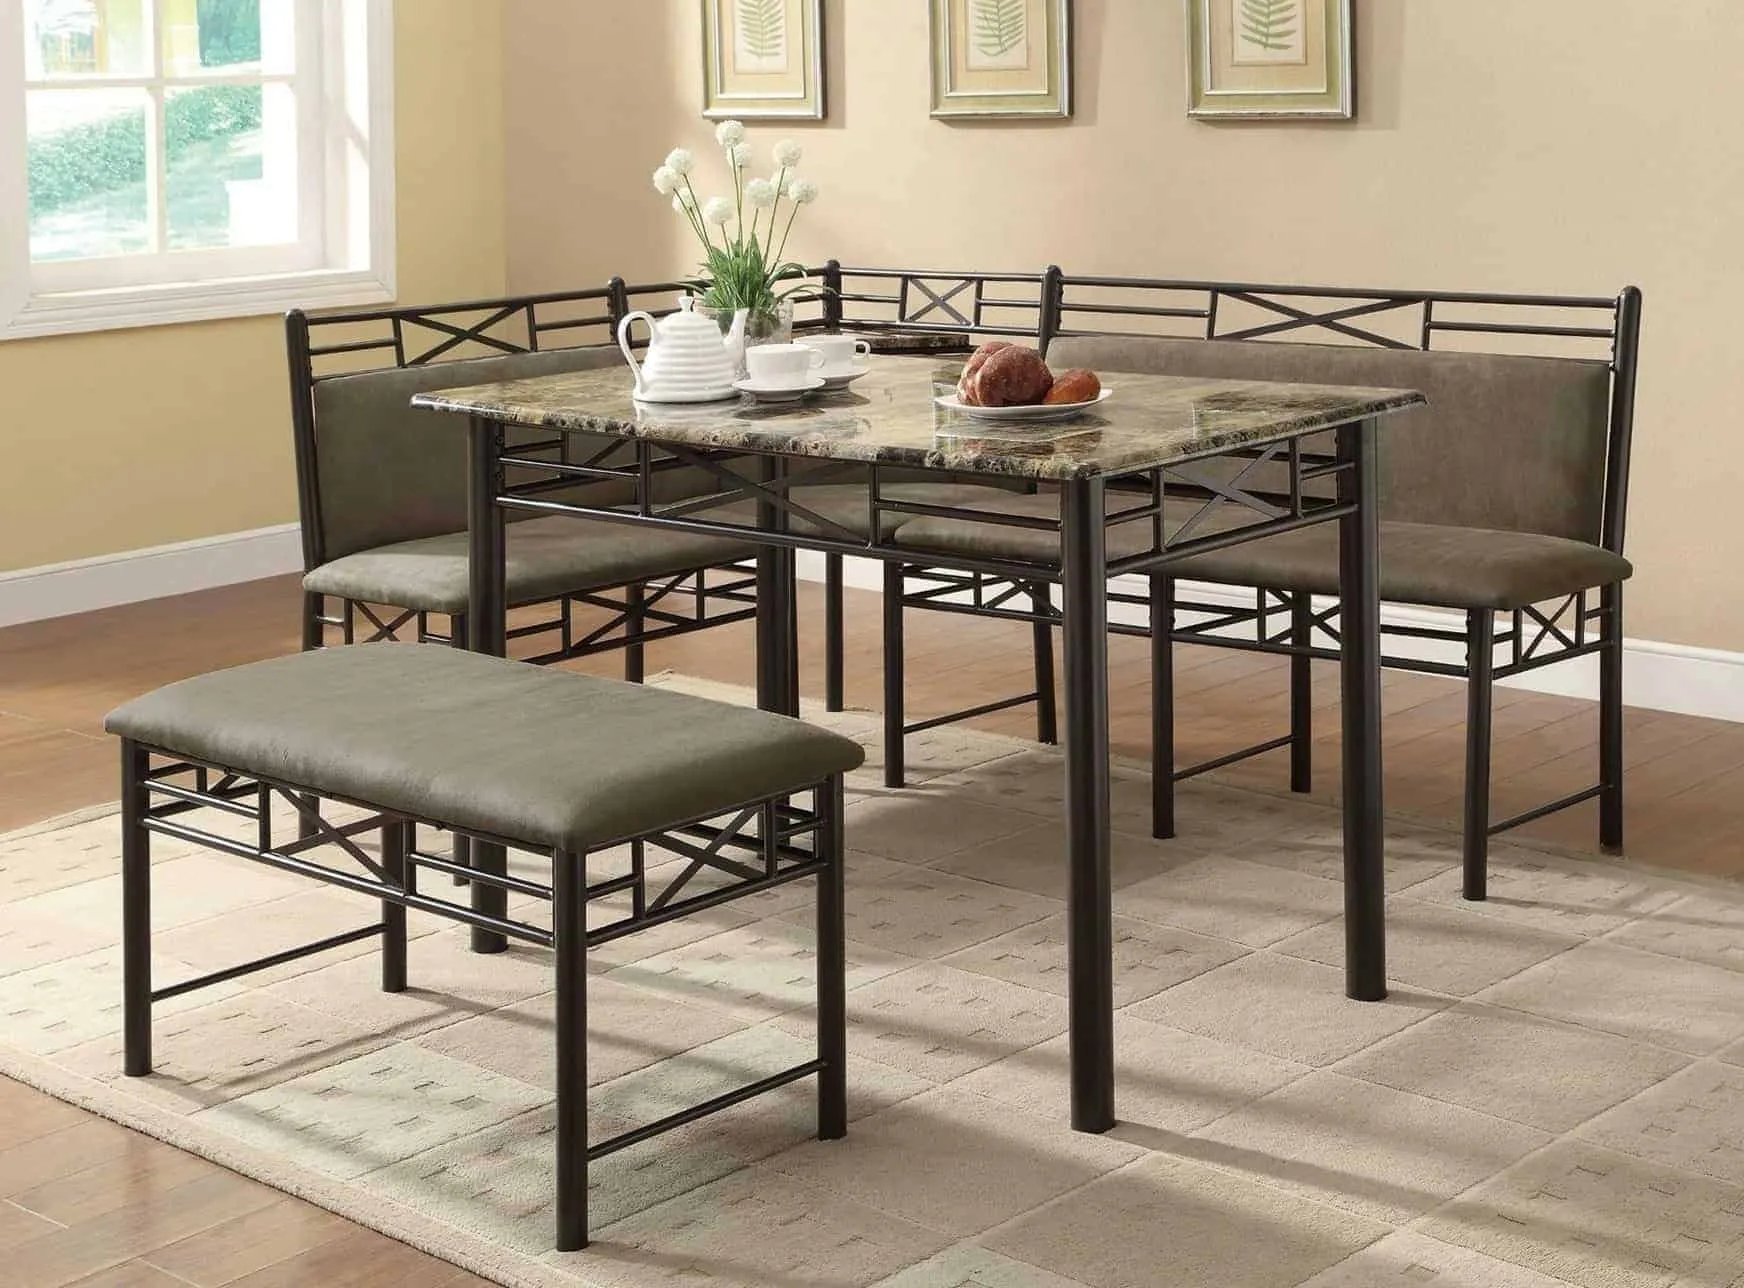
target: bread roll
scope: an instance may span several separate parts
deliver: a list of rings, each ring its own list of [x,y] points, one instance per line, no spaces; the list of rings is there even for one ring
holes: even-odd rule
[[[1035,350],[1013,345],[994,352],[981,364],[972,382],[979,405],[993,407],[1033,405],[1041,403],[1053,385],[1052,373]]]
[[[967,361],[958,386],[958,397],[965,405],[976,406],[981,405],[976,385],[976,378],[981,367],[992,354],[1012,346],[1010,342],[999,340],[985,343],[976,349]]]
[[[1047,404],[1070,404],[1093,401],[1101,393],[1101,382],[1095,373],[1086,369],[1074,369],[1057,376],[1045,399]]]

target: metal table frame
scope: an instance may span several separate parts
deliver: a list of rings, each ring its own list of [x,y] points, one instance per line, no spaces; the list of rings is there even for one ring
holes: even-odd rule
[[[792,456],[733,449],[715,450],[637,438],[631,465],[565,461],[561,448],[566,431],[506,450],[504,421],[474,414],[470,426],[470,648],[499,656],[505,653],[504,527],[508,511],[553,513],[678,530],[735,535],[757,543],[757,699],[763,709],[798,714],[794,551],[802,549],[995,573],[1061,588],[1067,829],[1070,1086],[1071,1124],[1080,1131],[1105,1132],[1115,1124],[1107,649],[1108,578],[1125,573],[1149,575],[1154,586],[1178,558],[1326,521],[1340,524],[1341,555],[1346,991],[1353,1000],[1378,1001],[1386,997],[1376,487],[1377,416],[1317,425],[1275,439],[1190,458],[1232,457],[1244,463],[1229,483],[1211,485],[1175,472],[1185,459],[1115,479],[1095,474],[1040,484],[1060,493],[1058,521],[899,501],[881,495],[878,465],[840,462],[803,473],[808,485],[851,468],[868,476],[869,538],[840,527],[789,496]],[[1062,545],[1058,565],[916,551],[880,534],[882,514],[928,515],[1057,531]],[[1205,509],[1233,505],[1257,516],[1245,526],[1202,536],[1194,521],[1166,536],[1162,501],[1184,493],[1202,498]],[[716,493],[667,503],[655,499],[654,480],[663,470],[702,468],[722,484]],[[632,482],[635,498],[615,506],[580,505],[554,498],[563,488],[604,478]],[[1149,551],[1110,561],[1106,542],[1110,527],[1135,521],[1152,525]],[[758,528],[712,521],[706,511],[749,498],[757,502]],[[473,908],[486,917],[501,917],[507,890],[483,880],[472,885]],[[1110,485],[1150,489],[1150,503],[1110,515],[1103,502]],[[1288,491],[1261,493],[1249,480],[1262,462],[1288,464]],[[471,857],[475,870],[503,872],[501,848],[481,844]],[[1330,430],[1337,444],[1331,453],[1304,450],[1303,439]],[[501,951],[502,937],[474,925],[475,950]],[[1334,476],[1335,497],[1316,496],[1306,483]]]

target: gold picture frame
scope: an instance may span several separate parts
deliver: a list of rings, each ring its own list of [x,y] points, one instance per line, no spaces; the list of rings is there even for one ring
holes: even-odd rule
[[[1354,114],[1354,74],[1351,0],[1185,0],[1187,31],[1188,115],[1206,119],[1351,119]]]
[[[824,119],[826,113],[822,0],[703,0],[704,116],[710,119]]]
[[[932,117],[945,119],[1066,118],[1072,114],[1071,0],[931,0]]]

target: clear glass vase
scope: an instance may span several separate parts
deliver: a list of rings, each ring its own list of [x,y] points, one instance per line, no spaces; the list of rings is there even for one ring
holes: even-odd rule
[[[793,339],[793,307],[791,302],[783,300],[776,303],[773,311],[754,311],[747,315],[744,337],[746,347],[762,344],[787,343]],[[697,314],[714,319],[723,336],[730,332],[736,309],[714,308],[699,303],[693,307]],[[738,374],[741,378],[746,374],[742,359],[738,365]]]

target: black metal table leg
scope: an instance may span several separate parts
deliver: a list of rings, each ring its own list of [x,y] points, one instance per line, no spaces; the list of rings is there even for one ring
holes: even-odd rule
[[[556,1250],[573,1252],[586,1246],[589,1240],[587,1190],[588,1162],[586,1016],[586,886],[584,854],[561,850],[552,855],[553,924],[555,957],[556,1063]]]
[[[798,715],[797,662],[794,551],[767,543],[758,547],[756,580],[757,698],[760,709],[791,715]],[[788,526],[788,512],[766,499],[758,499],[758,528],[767,531],[785,531]],[[761,482],[779,490],[787,477],[788,463],[784,458],[766,457],[762,459]]]
[[[1175,782],[1173,641],[1172,634],[1175,615],[1175,585],[1173,577],[1154,573],[1148,580],[1150,607],[1150,645],[1152,686],[1151,737],[1153,760],[1152,785],[1152,835],[1158,839],[1173,839],[1176,834]]]
[[[825,705],[827,711],[838,712],[845,708],[844,558],[838,553],[827,553],[825,557]]]
[[[1344,884],[1346,947],[1346,993],[1353,1000],[1375,1001],[1386,998],[1384,848],[1382,801],[1378,565],[1379,553],[1376,465],[1377,422],[1371,419],[1338,428],[1339,500],[1357,507],[1340,521],[1340,631],[1342,688]]]
[[[505,515],[495,501],[502,489],[504,472],[502,467],[503,425],[477,416],[470,421],[469,521],[469,605],[466,617],[469,650],[499,657],[506,656]],[[500,920],[507,916],[507,889],[476,880],[470,885],[470,899],[473,910]],[[501,875],[507,872],[506,853],[501,845],[473,842],[469,866],[478,873]],[[495,931],[474,927],[471,931],[471,948],[478,953],[498,953],[507,950],[507,938]]]
[[[1104,483],[1097,477],[1062,484],[1062,607],[1068,843],[1068,897],[1069,1035],[1072,1127],[1085,1132],[1104,1132],[1115,1124],[1110,846],[1109,744],[1107,674],[1107,580],[1104,521]]]

